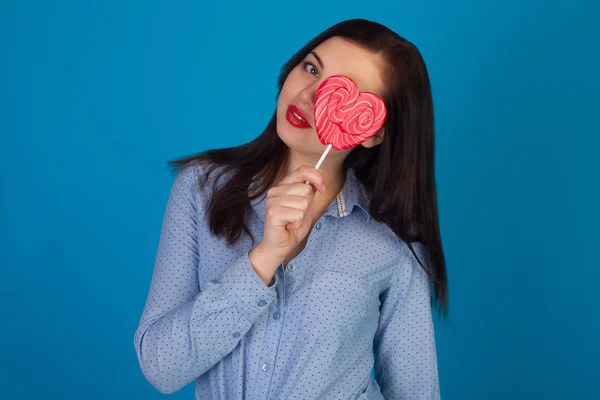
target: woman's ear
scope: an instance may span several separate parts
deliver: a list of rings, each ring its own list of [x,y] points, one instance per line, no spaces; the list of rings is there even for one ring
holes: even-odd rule
[[[386,130],[382,127],[376,134],[368,139],[364,142],[362,144],[363,147],[369,148],[373,147],[382,143],[385,131]]]

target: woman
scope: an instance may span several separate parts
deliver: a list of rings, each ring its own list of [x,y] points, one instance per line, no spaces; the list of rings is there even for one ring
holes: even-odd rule
[[[162,393],[172,393],[196,379],[196,399],[435,399],[440,398],[432,312],[432,303],[447,318],[447,282],[438,221],[434,172],[434,130],[431,91],[426,68],[417,47],[380,24],[363,20],[351,20],[337,24],[314,38],[285,64],[278,82],[279,92],[276,112],[262,134],[250,143],[234,148],[212,150],[172,162],[178,172],[166,209],[150,291],[135,337],[136,352],[144,375]],[[346,75],[356,82],[360,91],[377,93],[386,103],[387,121],[377,134],[353,149],[329,152],[319,171],[313,168],[325,148],[314,130],[313,110],[316,88],[330,75]]]

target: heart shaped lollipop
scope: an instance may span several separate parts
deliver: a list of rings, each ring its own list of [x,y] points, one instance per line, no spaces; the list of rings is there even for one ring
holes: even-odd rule
[[[317,90],[314,109],[317,134],[323,144],[331,144],[333,148],[339,151],[348,149],[362,143],[375,134],[382,127],[386,117],[386,108],[381,98],[371,92],[359,92],[357,85],[349,78],[345,76],[335,75],[324,80]]]
[[[315,100],[314,113],[316,129],[320,141],[328,146],[315,167],[317,170],[332,147],[339,151],[348,149],[360,144],[377,133],[384,123],[386,118],[386,110],[383,100],[375,94],[370,92],[359,92],[358,87],[352,79],[341,75],[333,75],[324,80],[320,85],[317,91]]]

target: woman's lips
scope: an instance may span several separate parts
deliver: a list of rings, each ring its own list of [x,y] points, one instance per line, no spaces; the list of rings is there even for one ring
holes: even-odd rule
[[[289,123],[293,126],[298,128],[307,129],[312,127],[308,124],[307,119],[301,111],[294,105],[290,105],[287,110],[286,114],[286,118]]]

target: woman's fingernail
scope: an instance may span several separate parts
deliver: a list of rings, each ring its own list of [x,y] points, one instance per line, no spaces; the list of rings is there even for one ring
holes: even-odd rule
[[[322,193],[324,193],[326,189],[326,187],[324,183],[322,186]]]

